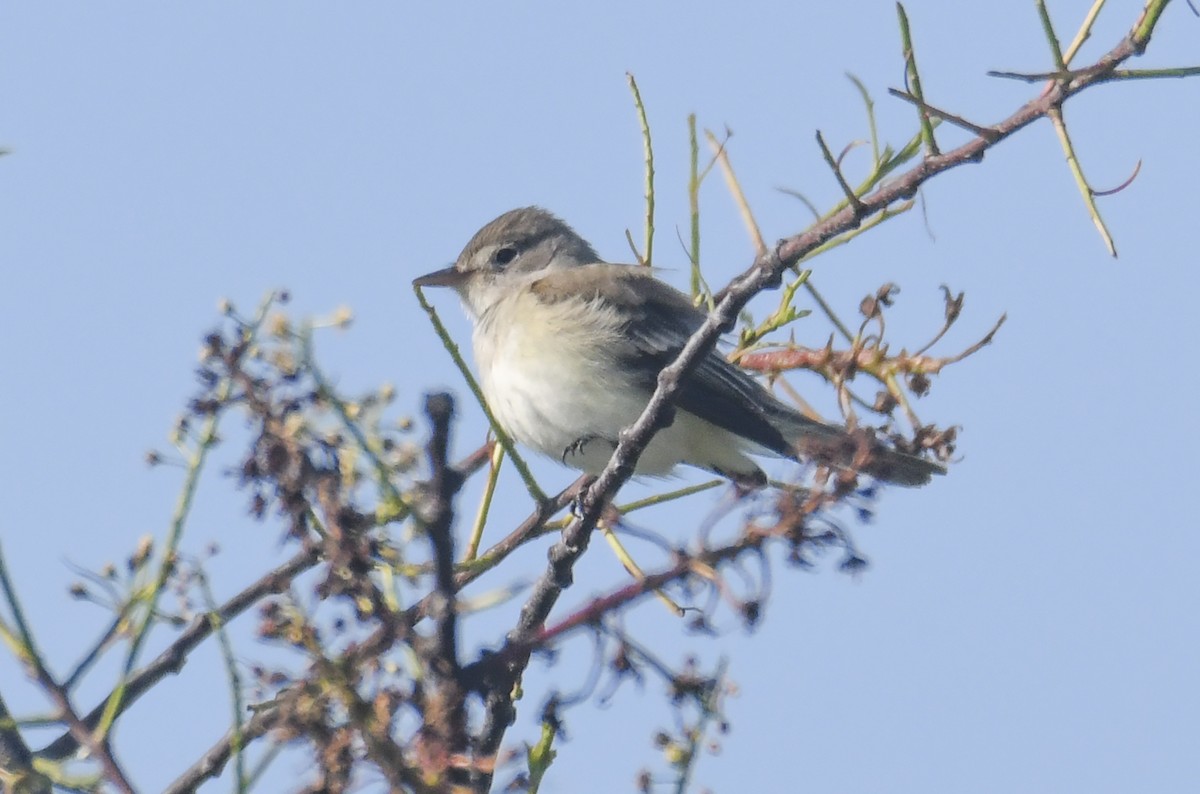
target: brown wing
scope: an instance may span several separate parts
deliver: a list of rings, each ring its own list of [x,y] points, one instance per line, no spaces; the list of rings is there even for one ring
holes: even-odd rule
[[[620,265],[596,264],[550,271],[532,287],[544,300],[553,301],[582,297],[617,307],[618,315],[627,317],[622,329],[625,344],[613,353],[648,398],[655,388],[659,372],[675,360],[690,336],[705,322],[706,314],[693,306],[689,297],[653,277],[648,268]],[[682,386],[676,404],[683,409],[778,454],[795,455],[794,435],[842,435],[840,429],[817,423],[781,404],[750,376],[714,351],[706,355]]]
[[[850,433],[845,428],[814,421],[778,401],[748,374],[713,351],[704,357],[695,371],[682,385],[677,401],[679,407],[774,452],[789,457],[814,459],[833,466],[849,466],[866,444],[869,454],[864,470],[881,479],[903,485],[919,485],[928,482],[933,474],[944,474],[944,468],[934,462],[887,447],[864,430]],[[655,389],[659,372],[675,360],[688,339],[705,321],[706,314],[693,306],[689,297],[653,277],[647,268],[606,264],[593,264],[550,271],[532,287],[544,300],[553,301],[584,298],[617,307],[621,316],[627,317],[621,331],[625,343],[612,353],[648,397]]]

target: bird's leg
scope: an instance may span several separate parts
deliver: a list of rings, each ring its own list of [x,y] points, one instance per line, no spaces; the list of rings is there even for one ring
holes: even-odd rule
[[[720,476],[729,479],[734,491],[735,497],[739,500],[760,490],[768,485],[768,479],[765,473],[760,469],[750,472],[731,472],[713,467],[712,471]]]
[[[600,436],[593,434],[587,434],[576,439],[562,451],[561,461],[564,465],[568,465],[567,460],[568,455],[572,456],[583,453],[586,447],[590,442],[600,439]]]

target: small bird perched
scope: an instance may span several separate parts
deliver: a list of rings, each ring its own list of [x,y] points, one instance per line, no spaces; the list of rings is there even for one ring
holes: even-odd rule
[[[457,290],[474,322],[473,346],[483,391],[496,420],[513,439],[587,473],[598,474],[609,460],[622,430],[636,422],[655,390],[659,372],[672,362],[706,317],[687,296],[653,277],[650,268],[606,263],[568,225],[542,208],[528,207],[507,212],[481,228],[468,243],[453,266],[415,279],[414,287],[447,286]],[[923,484],[945,469],[929,460],[889,448],[868,434],[810,419],[779,401],[746,372],[711,350],[683,383],[677,397],[675,422],[657,432],[636,463],[636,474],[665,475],[682,462],[726,476],[742,489],[765,486],[768,478],[748,454],[772,454],[844,468],[855,466],[882,480],[908,486]]]

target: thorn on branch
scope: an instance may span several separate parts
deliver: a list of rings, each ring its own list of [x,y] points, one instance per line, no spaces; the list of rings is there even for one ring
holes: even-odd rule
[[[833,156],[819,129],[816,133],[816,139],[825,160],[833,172],[850,205],[854,209],[855,224],[868,214],[868,209],[846,180],[837,162]]]
[[[1130,176],[1118,186],[1107,190],[1091,190],[1093,196],[1102,197],[1114,195],[1122,191],[1132,184],[1139,175],[1143,160],[1139,158]]]
[[[1080,76],[1087,76],[1094,72],[1094,67],[1089,67],[1085,69],[1076,70],[1064,69],[1046,72],[1023,72],[992,70],[985,72],[986,76],[1003,79],[1009,79],[1029,83],[1035,83],[1047,81],[1069,82]]]
[[[992,128],[981,126],[969,121],[962,117],[931,105],[919,98],[905,91],[889,88],[889,94],[914,105],[925,112],[970,132],[990,143],[997,141],[1000,137],[1000,133]]]

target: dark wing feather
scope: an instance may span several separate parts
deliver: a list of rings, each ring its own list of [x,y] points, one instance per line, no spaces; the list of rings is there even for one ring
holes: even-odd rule
[[[706,316],[687,296],[653,277],[649,268],[620,265],[597,264],[554,271],[534,287],[545,300],[580,296],[620,306],[628,318],[622,330],[629,346],[617,352],[622,364],[647,395],[655,390],[659,372],[675,360],[689,337],[704,323]],[[808,419],[779,403],[753,378],[713,350],[703,358],[692,375],[685,380],[676,401],[678,407],[779,454],[795,455],[792,445],[779,428],[780,424],[800,432],[841,434],[839,430]]]
[[[795,458],[799,456],[839,467],[850,465],[865,443],[870,451],[865,471],[881,479],[905,485],[918,485],[928,482],[932,474],[945,472],[937,463],[889,448],[863,431],[852,433],[844,428],[815,421],[781,403],[744,370],[732,364],[714,350],[709,352],[682,386],[676,401],[678,407],[778,454]],[[693,306],[689,297],[653,277],[649,268],[607,264],[593,264],[550,271],[532,287],[543,300],[553,301],[583,298],[621,307],[621,313],[628,316],[621,334],[628,343],[615,352],[622,364],[648,396],[656,389],[658,373],[676,359],[689,337],[705,322],[706,314]]]

